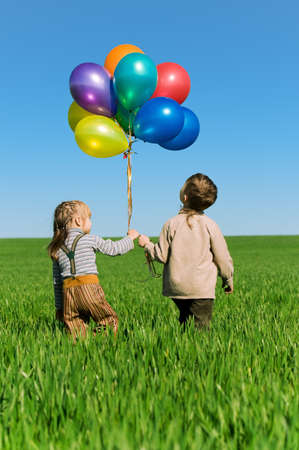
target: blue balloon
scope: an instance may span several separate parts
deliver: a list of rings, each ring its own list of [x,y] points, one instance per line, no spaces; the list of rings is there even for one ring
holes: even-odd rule
[[[188,147],[194,143],[197,138],[199,134],[200,129],[200,125],[199,121],[197,117],[189,108],[181,107],[183,111],[184,117],[184,124],[180,132],[172,139],[159,144],[164,148],[170,150],[182,150]]]
[[[184,116],[182,107],[174,100],[164,97],[157,97],[147,101],[139,110],[134,121],[134,133],[137,138],[147,142],[156,143],[167,141],[175,137],[179,133],[183,126],[184,122]]]

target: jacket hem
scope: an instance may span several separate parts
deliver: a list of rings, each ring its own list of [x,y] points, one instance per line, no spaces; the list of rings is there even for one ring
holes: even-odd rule
[[[187,299],[185,300],[192,299],[210,299],[215,300],[215,294],[213,295],[207,295],[209,294],[204,295],[200,294],[188,295],[182,295],[182,296],[163,293],[163,296],[175,299],[183,299],[181,300]]]

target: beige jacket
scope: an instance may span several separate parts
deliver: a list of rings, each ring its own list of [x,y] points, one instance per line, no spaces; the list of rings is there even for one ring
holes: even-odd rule
[[[184,299],[215,298],[215,289],[218,271],[223,280],[231,287],[233,287],[233,263],[224,238],[217,224],[203,213],[193,216],[189,219],[192,229],[188,226],[185,213],[180,213],[169,220],[163,225],[158,244],[149,243],[145,247],[152,259],[160,262],[164,264],[163,278],[163,295],[171,298]]]

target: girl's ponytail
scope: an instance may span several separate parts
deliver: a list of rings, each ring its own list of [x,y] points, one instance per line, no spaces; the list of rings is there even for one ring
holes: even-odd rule
[[[60,229],[58,227],[54,233],[52,240],[48,246],[48,252],[49,256],[53,259],[56,259],[58,250],[59,250],[64,243],[66,239],[67,235],[67,231],[66,228]]]

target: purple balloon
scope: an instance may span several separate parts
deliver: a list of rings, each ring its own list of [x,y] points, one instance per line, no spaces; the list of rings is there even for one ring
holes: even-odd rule
[[[112,78],[107,70],[103,67],[94,63],[82,63],[73,70],[70,77],[70,90],[74,99],[81,107],[90,112],[96,114],[111,117],[116,114],[117,104]]]

